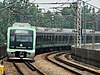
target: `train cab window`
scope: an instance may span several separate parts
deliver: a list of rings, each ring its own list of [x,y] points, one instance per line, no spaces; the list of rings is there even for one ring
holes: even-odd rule
[[[13,49],[32,49],[33,47],[33,31],[29,30],[17,29],[15,30],[10,30],[10,46],[9,47]]]

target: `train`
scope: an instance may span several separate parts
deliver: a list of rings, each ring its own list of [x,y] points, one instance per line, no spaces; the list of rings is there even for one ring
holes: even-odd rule
[[[13,26],[8,28],[7,37],[8,37],[7,40],[7,50],[8,56],[9,58],[14,57],[19,58],[23,58],[25,59],[30,58],[30,59],[34,57],[36,54],[45,52],[55,50],[69,50],[71,49],[71,45],[75,44],[74,43],[74,39],[75,29],[66,29],[54,28],[38,27],[34,27],[27,23],[14,23]],[[93,30],[89,29],[86,29],[86,43],[92,43],[92,36],[93,36],[91,31]],[[95,31],[95,35],[94,33],[95,38],[93,39],[95,39],[95,43],[100,43],[100,33],[99,31]],[[84,28],[82,31],[82,42],[84,39],[84,32],[83,34]],[[30,41],[28,40],[31,39]]]
[[[36,31],[37,29],[36,34],[36,47],[39,47],[37,48],[41,47],[40,48],[43,47],[59,46],[74,45],[74,39],[76,35],[74,34],[76,34],[75,29],[66,29],[62,28],[64,29],[56,28],[52,28],[40,27],[36,27]],[[84,33],[84,29],[82,29],[82,34],[81,32],[82,36],[81,34],[82,39],[80,40],[82,40],[82,44],[84,44],[84,41],[85,39],[87,44],[92,43],[93,38],[95,43],[100,43],[100,38],[99,40],[100,36],[100,31],[95,31],[94,35],[92,32],[92,29],[86,29],[86,34]]]
[[[45,52],[50,51],[54,51],[52,50],[56,51],[55,50],[59,51],[64,50],[71,50],[71,46],[75,44],[75,39],[74,39],[76,35],[75,29],[68,29],[62,28],[64,29],[56,28],[52,28],[40,27],[36,27],[36,54]],[[86,29],[86,33],[84,33],[85,29],[80,30],[82,31],[81,35],[82,39],[81,37],[82,45],[87,44],[89,44],[94,43],[92,42],[93,40],[95,44],[96,43],[100,43],[100,38],[99,40],[100,36],[100,31],[91,32],[94,30],[90,29]]]
[[[33,27],[28,23],[14,23],[13,26],[9,27],[8,26],[7,35],[7,51],[8,59],[21,59],[30,60],[34,60],[32,58],[34,57],[35,53],[35,45],[36,35],[36,31],[35,27]]]

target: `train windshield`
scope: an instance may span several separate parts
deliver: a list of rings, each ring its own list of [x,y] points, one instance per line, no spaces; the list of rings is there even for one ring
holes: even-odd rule
[[[29,30],[24,30],[18,29],[16,30],[11,30],[10,33],[10,48],[13,49],[31,49],[29,50],[33,49],[33,31]]]

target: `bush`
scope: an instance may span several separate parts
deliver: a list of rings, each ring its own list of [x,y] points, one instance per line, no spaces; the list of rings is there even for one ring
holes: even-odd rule
[[[5,41],[5,39],[4,35],[0,32],[0,47],[4,45]]]

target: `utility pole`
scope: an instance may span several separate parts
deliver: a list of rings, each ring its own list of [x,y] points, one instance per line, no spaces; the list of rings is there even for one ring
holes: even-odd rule
[[[8,12],[8,26],[10,26],[11,20],[11,9],[10,11],[11,6],[7,8]],[[7,6],[11,4],[11,0],[4,0],[3,3],[6,7]]]
[[[77,27],[77,10],[78,6],[77,8],[77,2],[73,2],[72,4],[74,11],[73,15],[74,17],[74,29],[76,29],[72,32],[74,32],[74,45],[76,49],[77,47],[77,29],[76,31]]]
[[[96,17],[95,10],[94,6],[92,10],[93,14],[93,19],[92,32],[92,49],[94,49],[95,39],[95,34],[96,22]]]
[[[85,6],[85,2],[83,0],[83,43],[85,47],[86,41],[86,21],[85,16],[86,18],[85,13],[86,13]]]
[[[12,6],[8,7],[8,26],[11,26],[12,20],[11,8],[11,7]],[[9,6],[11,3],[12,5],[11,0],[9,0],[8,2]]]
[[[81,22],[82,8],[82,1],[81,0],[77,0],[77,29],[76,27],[77,35],[77,47],[80,48],[81,48],[81,37],[82,33]]]
[[[78,1],[73,3],[73,7],[75,8],[74,19],[74,29],[75,27],[74,33],[75,31],[74,38],[74,44],[76,48],[81,48],[81,38],[82,34],[81,21],[82,9],[81,5],[82,7],[82,1],[80,0],[76,0]]]

